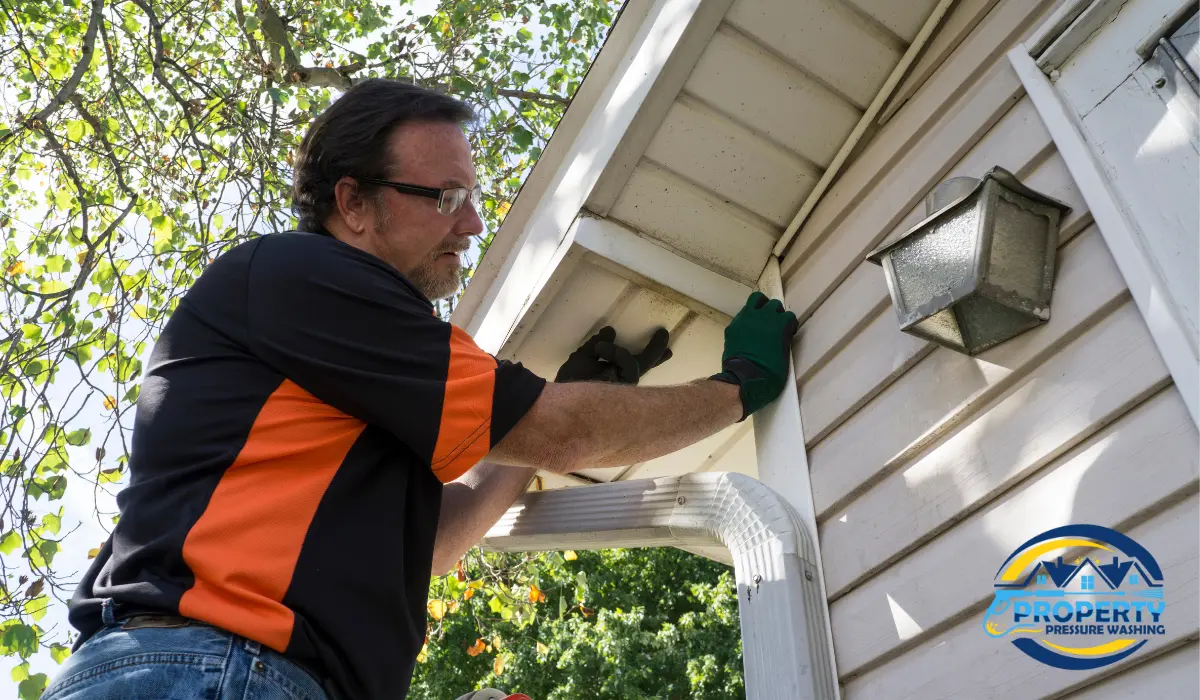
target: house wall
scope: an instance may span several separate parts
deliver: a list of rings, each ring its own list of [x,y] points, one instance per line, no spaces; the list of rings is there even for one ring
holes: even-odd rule
[[[1050,0],[961,0],[899,94],[903,100],[806,221],[783,264],[787,303],[804,321],[794,356],[839,676],[847,699],[995,697],[1016,690],[1032,696],[1123,697],[1195,697],[1199,562],[1198,433],[1071,175],[1003,54],[1032,33],[1056,7]],[[972,359],[900,333],[881,269],[862,260],[870,249],[924,217],[922,198],[935,184],[955,175],[978,176],[995,164],[1004,167],[1032,187],[1073,207],[1062,226],[1051,322]],[[1165,571],[1170,632],[1121,665],[1090,672],[1062,672],[1040,665],[979,629],[996,567],[1019,544],[1050,527],[1084,521],[1128,532],[1157,556]]]

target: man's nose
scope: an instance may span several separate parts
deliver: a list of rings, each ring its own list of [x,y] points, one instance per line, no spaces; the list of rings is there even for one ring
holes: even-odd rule
[[[480,215],[468,200],[462,208],[463,214],[458,232],[459,236],[475,236],[482,235],[485,228]]]

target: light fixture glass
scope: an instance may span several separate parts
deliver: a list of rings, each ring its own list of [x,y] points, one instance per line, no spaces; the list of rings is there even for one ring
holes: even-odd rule
[[[1059,223],[1071,209],[1063,203],[1025,187],[1009,172],[996,166],[979,179],[957,177],[938,186],[926,200],[927,218],[896,239],[873,251],[866,259],[882,266],[902,330],[972,356],[1049,320]]]

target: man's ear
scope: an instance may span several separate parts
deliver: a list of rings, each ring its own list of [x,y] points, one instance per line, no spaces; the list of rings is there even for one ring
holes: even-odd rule
[[[336,184],[334,190],[336,210],[342,220],[354,235],[360,235],[370,230],[373,218],[373,209],[370,202],[363,192],[357,181],[348,176],[343,176]]]

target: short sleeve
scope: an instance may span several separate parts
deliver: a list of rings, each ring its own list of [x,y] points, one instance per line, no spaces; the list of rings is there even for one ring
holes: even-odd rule
[[[329,237],[299,233],[272,234],[261,239],[250,263],[247,284],[247,333],[251,351],[270,367],[337,410],[388,431],[410,449],[445,483],[470,470],[516,424],[538,398],[546,382],[519,364],[500,361],[478,348],[466,332],[436,317],[431,305],[404,277],[381,260]]]

